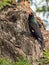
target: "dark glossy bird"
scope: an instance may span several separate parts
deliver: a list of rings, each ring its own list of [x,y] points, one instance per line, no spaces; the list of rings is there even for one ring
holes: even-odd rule
[[[34,37],[40,42],[42,50],[44,48],[43,39],[43,38],[40,28],[39,30],[39,25],[35,19],[35,18],[33,14],[29,14],[29,19],[28,17],[29,23],[28,21],[30,31],[33,37]]]

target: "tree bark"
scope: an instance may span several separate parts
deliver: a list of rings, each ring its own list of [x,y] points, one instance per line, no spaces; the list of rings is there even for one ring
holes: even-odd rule
[[[23,7],[22,10],[19,10],[19,8],[16,4],[16,6],[14,5],[10,5],[12,6],[6,7],[0,12],[0,57],[7,57],[14,60],[15,61],[16,61],[16,57],[20,57],[21,59],[21,56],[26,56],[30,61],[31,62],[35,64],[36,65],[39,63],[35,63],[35,60],[39,58],[37,57],[40,57],[43,52],[41,51],[39,42],[32,36],[31,35],[30,30],[29,32],[28,19],[28,15],[24,9]],[[48,31],[47,33],[46,30],[42,30],[45,28],[41,29],[43,34],[43,37],[47,37],[49,33]],[[43,39],[46,41],[45,44],[45,48],[48,49],[46,44],[48,44],[49,42],[49,40],[46,38]],[[46,34],[44,33],[46,32]]]

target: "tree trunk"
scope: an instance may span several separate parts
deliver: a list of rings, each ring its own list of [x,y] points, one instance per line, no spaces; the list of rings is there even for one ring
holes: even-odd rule
[[[39,58],[37,57],[40,57],[43,52],[41,51],[39,42],[32,36],[31,35],[30,30],[29,32],[28,19],[28,15],[24,9],[22,8],[24,10],[19,10],[18,8],[20,7],[16,8],[18,7],[14,5],[10,5],[12,6],[7,7],[9,6],[5,7],[1,12],[0,10],[0,57],[7,57],[13,60],[14,61],[16,61],[16,57],[20,57],[21,59],[21,56],[26,56],[30,61],[31,62],[35,64],[33,65],[37,65],[37,63],[35,63],[35,60]],[[45,36],[43,32],[45,31],[43,29],[42,32],[43,34],[45,38]],[[48,40],[46,37],[45,41],[47,39]],[[46,45],[45,46],[47,49]],[[46,36],[47,38],[47,35]]]

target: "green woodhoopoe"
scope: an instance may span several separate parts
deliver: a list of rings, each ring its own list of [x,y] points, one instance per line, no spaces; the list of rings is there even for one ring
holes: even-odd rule
[[[39,27],[39,25],[35,19],[34,15],[33,14],[29,14],[29,19],[28,17],[29,23],[28,21],[30,31],[32,36],[36,38],[40,44],[41,46],[42,51],[44,47],[43,38],[41,31]]]

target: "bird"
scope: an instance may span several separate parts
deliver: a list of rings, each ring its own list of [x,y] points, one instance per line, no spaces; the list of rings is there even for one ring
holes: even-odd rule
[[[39,25],[37,21],[36,21],[34,16],[31,12],[31,14],[29,14],[28,22],[29,21],[28,23],[30,32],[31,32],[31,35],[37,39],[41,46],[42,51],[44,47],[44,46],[42,33],[39,27]]]

